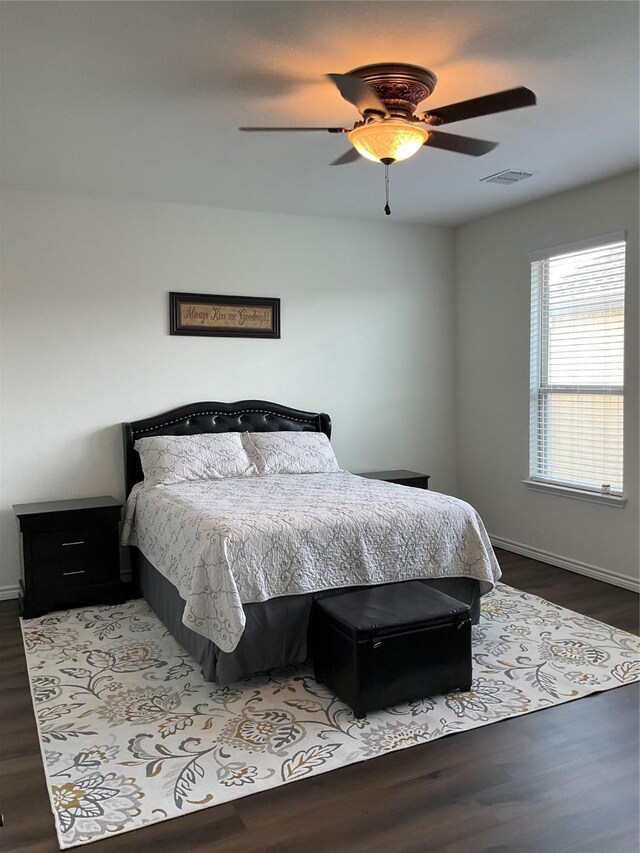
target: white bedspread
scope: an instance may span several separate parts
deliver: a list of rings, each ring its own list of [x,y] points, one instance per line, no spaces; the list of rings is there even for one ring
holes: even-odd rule
[[[184,483],[146,488],[140,483],[133,488],[127,504],[122,544],[137,546],[145,556],[178,590],[185,603],[183,624],[213,641],[222,651],[234,650],[246,625],[242,604],[326,589],[434,577],[471,577],[480,581],[482,593],[489,591],[501,574],[481,518],[468,503],[442,494],[363,478],[341,471],[328,474],[281,475]]]

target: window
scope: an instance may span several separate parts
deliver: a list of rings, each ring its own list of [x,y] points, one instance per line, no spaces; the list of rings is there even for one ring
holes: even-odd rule
[[[604,494],[621,495],[623,488],[623,398],[625,242],[623,233],[582,244],[548,251],[532,261],[530,428],[530,480]]]

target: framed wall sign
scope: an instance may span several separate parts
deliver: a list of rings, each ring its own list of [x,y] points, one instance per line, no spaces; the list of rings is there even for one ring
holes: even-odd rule
[[[177,335],[247,337],[280,338],[280,298],[249,297],[170,292],[170,335]]]

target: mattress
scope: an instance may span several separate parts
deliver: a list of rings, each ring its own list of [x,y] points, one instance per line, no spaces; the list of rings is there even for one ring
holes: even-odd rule
[[[343,472],[324,474],[280,475],[182,483],[170,486],[135,486],[128,500],[122,544],[137,546],[159,573],[174,586],[184,603],[182,621],[189,629],[211,641],[224,653],[237,648],[246,626],[246,605],[333,589],[434,578],[466,578],[478,581],[481,594],[491,589],[501,574],[480,516],[469,504],[447,495],[363,478]]]

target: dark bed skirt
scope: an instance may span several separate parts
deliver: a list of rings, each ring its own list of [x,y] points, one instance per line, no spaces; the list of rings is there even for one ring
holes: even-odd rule
[[[271,669],[304,662],[307,658],[307,632],[313,599],[335,594],[336,590],[276,598],[267,601],[244,605],[246,626],[238,645],[233,652],[222,652],[213,642],[194,632],[181,622],[185,603],[177,590],[142,554],[138,553],[139,574],[142,593],[156,614],[182,647],[200,664],[205,680],[224,686],[244,676]],[[473,623],[477,623],[480,611],[480,594],[478,581],[468,578],[441,578],[426,580],[422,582],[470,605]]]

